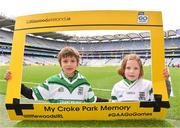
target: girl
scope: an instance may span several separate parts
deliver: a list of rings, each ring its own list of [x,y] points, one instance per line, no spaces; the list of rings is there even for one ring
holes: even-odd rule
[[[124,79],[115,84],[111,92],[112,102],[134,101],[153,101],[154,99],[153,91],[152,86],[152,82],[148,80],[143,79],[143,68],[142,63],[139,56],[135,54],[128,54],[130,55],[126,55],[122,62],[122,63],[119,69],[118,70],[118,74],[122,76],[123,78]],[[163,75],[166,81],[166,85],[168,90],[168,95],[170,92],[170,90],[171,86],[169,80],[168,82],[169,73],[166,68],[165,68],[163,72]]]

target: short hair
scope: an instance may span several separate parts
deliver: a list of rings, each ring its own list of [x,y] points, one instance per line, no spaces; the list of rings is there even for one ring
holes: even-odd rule
[[[77,49],[74,48],[69,46],[65,46],[67,47],[62,48],[58,54],[58,60],[61,66],[61,62],[62,58],[71,57],[75,57],[77,61],[78,65],[80,60],[80,55]]]
[[[139,56],[135,54],[129,54],[127,55],[123,58],[123,59],[121,64],[118,69],[118,74],[122,76],[124,79],[125,77],[125,71],[126,65],[128,60],[136,60],[138,63],[140,67],[140,73],[138,78],[144,77],[143,76],[144,74],[142,62]]]

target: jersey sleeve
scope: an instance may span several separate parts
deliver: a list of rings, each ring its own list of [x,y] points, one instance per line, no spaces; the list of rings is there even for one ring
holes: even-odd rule
[[[152,82],[150,82],[149,85],[149,101],[154,101],[154,95],[153,91]]]
[[[32,95],[35,101],[36,100],[48,100],[50,96],[48,84],[48,83],[47,79],[42,85],[38,85],[38,86],[32,88],[33,94]]]
[[[92,86],[88,86],[87,93],[86,91],[85,98],[85,102],[96,102],[97,98],[94,93],[91,87]]]
[[[117,95],[118,97],[117,91],[115,85],[112,90],[111,95],[112,102],[117,102],[118,100]]]

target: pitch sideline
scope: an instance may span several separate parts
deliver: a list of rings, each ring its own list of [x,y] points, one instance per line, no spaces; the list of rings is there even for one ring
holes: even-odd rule
[[[107,92],[111,92],[111,90],[109,89],[105,89],[95,88],[91,88],[94,90],[103,91]],[[23,81],[22,83],[34,85],[38,85],[42,83],[29,82],[27,82]],[[6,82],[6,80],[4,80],[0,79],[0,82]]]

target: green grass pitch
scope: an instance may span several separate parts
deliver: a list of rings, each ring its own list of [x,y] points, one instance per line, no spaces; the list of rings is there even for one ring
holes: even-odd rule
[[[8,117],[4,105],[4,101],[6,90],[6,86],[7,82],[3,80],[3,78],[4,74],[8,67],[6,66],[0,66],[0,102],[2,107],[0,107],[1,112],[0,119],[0,127],[14,127],[12,126],[21,127],[176,127],[180,126],[180,91],[179,87],[180,79],[180,69],[176,68],[170,68],[170,72],[172,80],[173,89],[174,93],[174,97],[170,98],[170,101],[171,107],[168,112],[166,119],[162,120],[153,119],[147,120],[127,120],[105,121],[51,121],[10,121]],[[111,90],[113,85],[117,82],[122,79],[117,73],[117,68],[116,66],[94,67],[83,67],[83,66],[78,68],[78,69],[88,80],[93,88],[96,95],[100,97],[106,98],[110,98]],[[24,66],[23,71],[23,75],[22,80],[26,85],[30,87],[35,86],[34,82],[35,83],[41,83],[50,76],[59,73],[61,69],[57,66],[53,65],[48,65],[50,66]],[[147,79],[151,79],[151,71],[150,67],[144,67],[144,71],[145,73],[144,78]],[[28,100],[24,100],[27,101],[28,103]]]

